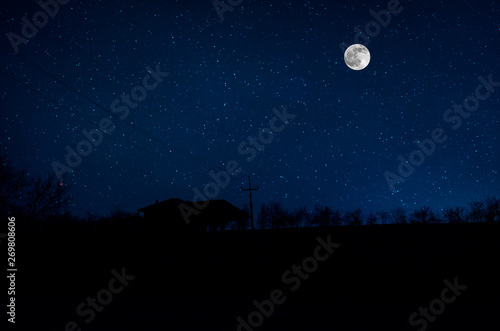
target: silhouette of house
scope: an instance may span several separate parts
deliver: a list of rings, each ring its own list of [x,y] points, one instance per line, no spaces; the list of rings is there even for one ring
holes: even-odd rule
[[[196,202],[198,206],[207,204],[205,208],[198,210],[193,202],[183,200],[176,198],[172,198],[161,202],[156,201],[155,204],[138,209],[139,215],[143,214],[145,224],[156,228],[160,228],[175,232],[194,231],[218,231],[222,230],[229,224],[233,222],[244,222],[250,218],[248,214],[223,199]],[[189,224],[187,224],[185,215],[189,215]]]

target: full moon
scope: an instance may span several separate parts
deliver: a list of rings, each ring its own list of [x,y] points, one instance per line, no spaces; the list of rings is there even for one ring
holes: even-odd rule
[[[346,64],[350,69],[355,70],[361,70],[367,67],[370,61],[370,53],[367,48],[363,45],[359,44],[353,44],[347,48],[344,54],[344,59]]]

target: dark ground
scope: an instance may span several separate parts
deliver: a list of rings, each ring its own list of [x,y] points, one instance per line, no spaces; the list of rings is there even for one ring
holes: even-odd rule
[[[408,319],[411,314],[440,296],[445,281],[458,277],[458,282],[468,286],[453,303],[446,304],[444,312],[428,325],[428,330],[499,330],[500,293],[498,264],[500,249],[500,224],[425,224],[354,226],[246,231],[231,231],[193,235],[166,235],[159,231],[118,231],[116,227],[91,232],[58,226],[48,227],[42,232],[19,228],[17,232],[17,330],[65,330],[66,322],[75,321],[84,330],[237,330],[237,316],[245,318],[255,309],[252,301],[269,299],[272,289],[282,289],[287,301],[276,306],[273,314],[254,330],[419,330],[417,326],[410,326]],[[342,245],[294,291],[280,279],[284,272],[313,254],[319,236],[326,240],[327,235]],[[108,288],[112,269],[119,271],[125,267],[127,274],[136,276],[122,292],[113,296],[111,303],[88,324],[76,312],[77,306],[89,296],[94,297],[102,288]]]

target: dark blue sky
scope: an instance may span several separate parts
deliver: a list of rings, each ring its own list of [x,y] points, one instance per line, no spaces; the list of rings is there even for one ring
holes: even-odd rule
[[[288,208],[303,205],[325,204],[335,208],[375,210],[428,205],[436,209],[459,205],[490,195],[500,196],[498,142],[500,86],[454,129],[442,118],[445,112],[475,92],[479,75],[500,83],[500,4],[495,1],[400,1],[401,11],[367,44],[372,60],[366,69],[354,72],[345,65],[340,43],[354,44],[355,30],[374,20],[369,11],[387,10],[388,1],[244,1],[220,21],[211,1],[69,1],[25,44],[18,45],[18,55],[13,54],[8,32],[22,36],[23,15],[29,19],[42,8],[34,1],[10,2],[0,10],[2,37],[0,45],[1,70],[20,81],[22,85],[0,72],[1,103],[0,150],[18,166],[31,169],[35,173],[53,172],[52,162],[65,163],[66,145],[74,149],[85,137],[81,130],[92,131],[101,120],[109,117],[115,126],[113,134],[103,134],[102,142],[69,174],[64,174],[64,184],[73,184],[74,212],[104,214],[117,207],[130,211],[169,197],[193,200],[193,188],[203,189],[212,180],[207,173],[236,159],[243,168],[217,196],[241,207],[248,199],[247,192],[239,192],[249,174],[260,190],[253,195],[255,211],[265,201],[280,201]],[[384,175],[387,170],[398,176],[399,154],[406,159],[417,146],[414,141],[428,139],[435,128],[442,128],[447,138],[392,192]],[[238,151],[239,144],[268,127],[276,109],[286,106],[288,112],[296,115],[250,163]],[[170,73],[121,120],[110,116],[113,101],[142,83],[148,67],[156,69]],[[78,94],[55,80],[48,72],[74,88]],[[27,61],[38,64],[40,71]]]

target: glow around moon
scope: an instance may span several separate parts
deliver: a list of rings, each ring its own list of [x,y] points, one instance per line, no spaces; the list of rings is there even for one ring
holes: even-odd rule
[[[350,69],[355,70],[361,70],[367,67],[370,61],[370,53],[367,48],[363,45],[359,44],[353,44],[347,48],[344,54],[344,59],[346,64]]]

